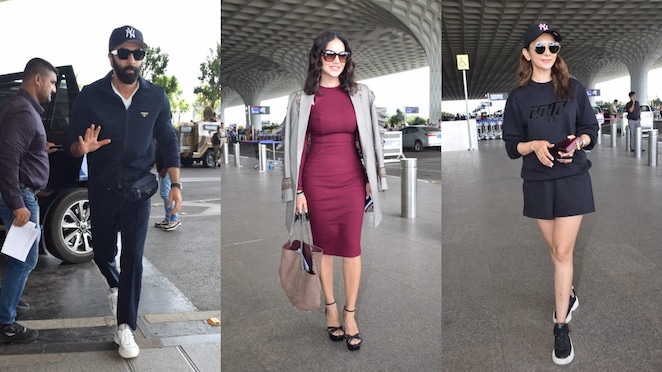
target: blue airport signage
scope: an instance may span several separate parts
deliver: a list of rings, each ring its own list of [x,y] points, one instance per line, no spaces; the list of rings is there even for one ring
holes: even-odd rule
[[[415,114],[419,113],[419,107],[405,107],[405,113],[408,114]]]
[[[589,97],[594,96],[600,96],[600,90],[598,89],[588,89],[587,92],[587,94]]]
[[[251,114],[270,114],[270,107],[268,106],[251,106]]]

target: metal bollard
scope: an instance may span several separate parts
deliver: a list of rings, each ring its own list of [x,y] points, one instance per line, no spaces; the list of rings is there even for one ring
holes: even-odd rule
[[[611,125],[611,145],[612,147],[616,147],[617,131],[617,124],[614,122],[612,122]]]
[[[240,158],[240,144],[241,143],[237,142],[235,143],[234,144],[234,150],[235,164],[237,167],[241,167]]]
[[[657,166],[657,158],[658,150],[657,152],[658,133],[658,129],[654,129],[649,132],[648,159],[648,164],[651,166]]]
[[[640,126],[635,128],[635,139],[634,143],[635,147],[634,149],[636,158],[641,158],[642,152],[642,130]]]
[[[406,218],[415,218],[417,213],[416,209],[417,199],[417,158],[400,159],[401,165],[401,217]]]
[[[633,151],[634,150],[632,147],[631,142],[631,138],[632,134],[628,127],[625,131],[626,131],[626,151],[629,152]]]
[[[266,150],[266,144],[259,144],[259,150],[258,154],[259,162],[259,171],[262,172],[266,171],[267,167]]]
[[[598,127],[597,142],[596,142],[597,144],[601,144],[602,129],[602,125],[599,124]]]
[[[228,164],[229,162],[228,156],[229,154],[228,144],[227,142],[222,146],[223,150],[223,162],[224,164]]]

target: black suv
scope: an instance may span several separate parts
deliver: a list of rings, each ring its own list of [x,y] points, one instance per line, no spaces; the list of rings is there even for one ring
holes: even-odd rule
[[[42,234],[40,244],[40,253],[48,252],[67,263],[80,263],[89,261],[93,258],[89,203],[86,185],[87,173],[85,158],[73,158],[60,150],[49,155],[50,170],[48,186],[38,194]],[[42,118],[46,131],[48,141],[61,145],[64,131],[69,123],[69,112],[79,91],[76,78],[72,66],[57,67],[59,72],[57,90],[50,103],[44,105],[44,111]],[[21,85],[22,73],[0,75],[0,102],[17,92]]]

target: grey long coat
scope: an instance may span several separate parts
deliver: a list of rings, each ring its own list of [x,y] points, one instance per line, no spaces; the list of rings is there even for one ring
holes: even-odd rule
[[[300,91],[290,94],[285,122],[284,145],[284,160],[282,190],[282,201],[286,203],[286,225],[290,234],[293,234],[295,211],[295,194],[299,177],[299,172],[311,108],[314,100],[314,95],[308,95]],[[358,84],[358,89],[356,93],[350,96],[356,115],[360,142],[363,155],[363,162],[372,193],[372,197],[374,205],[373,218],[373,223],[376,228],[381,221],[382,217],[378,191],[383,191],[387,189],[382,145],[374,102],[374,94],[365,84]],[[296,93],[300,94],[300,104],[297,105]]]

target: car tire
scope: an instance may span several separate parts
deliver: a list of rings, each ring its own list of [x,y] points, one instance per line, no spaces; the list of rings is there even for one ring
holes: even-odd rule
[[[202,163],[205,168],[213,168],[215,164],[215,159],[213,150],[207,150],[203,156],[201,160],[202,160]]]
[[[193,165],[193,159],[189,157],[185,158],[181,158],[181,165],[187,167],[189,167]]]
[[[90,209],[87,188],[73,188],[65,193],[56,200],[48,211],[43,226],[43,232],[48,252],[67,263],[84,263],[93,259],[92,239],[90,213]]]
[[[416,140],[413,148],[415,152],[421,152],[423,148],[422,142],[418,140]]]

